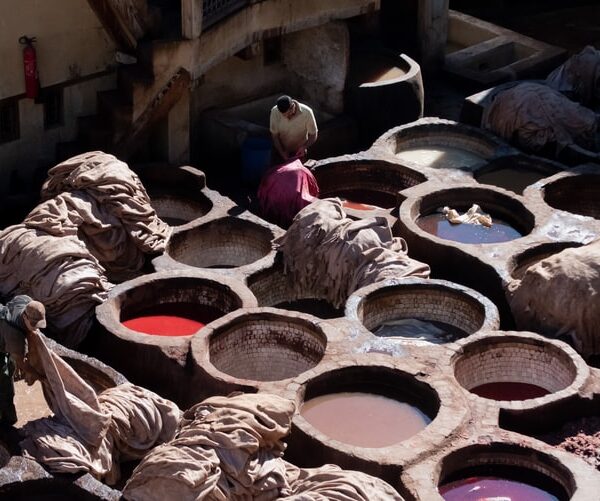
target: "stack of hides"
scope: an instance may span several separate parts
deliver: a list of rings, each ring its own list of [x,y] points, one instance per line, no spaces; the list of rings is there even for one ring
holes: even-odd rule
[[[52,168],[42,191],[44,201],[31,211],[22,224],[9,227],[0,233],[0,294],[8,297],[20,294],[26,294],[43,303],[46,309],[50,331],[63,345],[76,346],[85,338],[93,319],[93,309],[105,299],[112,281],[119,281],[137,275],[144,264],[146,255],[164,251],[170,228],[156,216],[146,192],[138,177],[125,164],[114,157],[100,152],[91,152],[74,157]]]
[[[584,357],[600,354],[600,332],[597,324],[600,318],[600,245],[599,240],[583,247],[566,249],[538,262],[527,269],[521,280],[515,280],[509,284],[509,299],[512,312],[518,327],[523,330],[532,330],[553,336],[564,335],[572,338],[577,349]]]
[[[407,277],[428,278],[430,271],[429,266],[408,257],[404,239],[393,237],[387,219],[378,217],[355,221],[346,217],[340,200],[336,198],[315,201],[297,214],[292,224],[284,236],[274,242],[283,255],[284,270],[296,287],[313,292],[319,297],[327,298],[335,307],[341,307],[350,294],[360,288],[386,279]]]

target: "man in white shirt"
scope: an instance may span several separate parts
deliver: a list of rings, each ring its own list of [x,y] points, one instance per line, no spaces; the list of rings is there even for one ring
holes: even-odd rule
[[[316,122],[312,109],[286,95],[277,98],[277,104],[272,109],[270,115],[270,131],[275,150],[280,158],[276,159],[276,163],[287,162],[297,158],[302,159],[306,156],[307,149],[317,141],[318,131]]]

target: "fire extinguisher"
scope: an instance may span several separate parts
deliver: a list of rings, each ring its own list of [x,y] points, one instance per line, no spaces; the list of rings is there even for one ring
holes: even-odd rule
[[[19,43],[25,46],[23,50],[24,78],[25,76],[25,89],[26,97],[34,99],[37,98],[39,91],[39,80],[37,66],[36,50],[33,45],[36,41],[35,37],[30,38],[26,36],[19,37]]]

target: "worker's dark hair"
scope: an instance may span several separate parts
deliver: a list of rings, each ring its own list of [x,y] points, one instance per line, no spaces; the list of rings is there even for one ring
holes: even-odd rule
[[[277,107],[279,111],[279,112],[283,113],[287,112],[290,108],[292,103],[292,99],[290,96],[286,95],[281,95],[277,100]]]

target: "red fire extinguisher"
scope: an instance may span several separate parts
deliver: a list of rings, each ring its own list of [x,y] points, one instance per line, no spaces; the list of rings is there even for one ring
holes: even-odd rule
[[[25,46],[23,50],[23,57],[26,97],[34,99],[37,98],[39,90],[39,80],[37,66],[36,51],[32,43],[37,42],[35,37],[30,38],[26,36],[19,37],[19,43]]]

